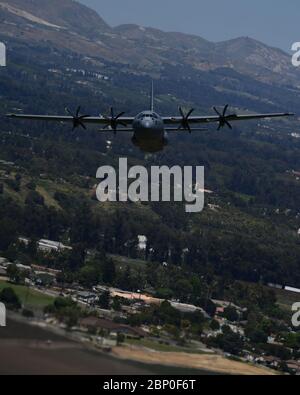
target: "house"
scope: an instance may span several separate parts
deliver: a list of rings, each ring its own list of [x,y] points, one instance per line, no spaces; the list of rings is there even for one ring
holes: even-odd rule
[[[85,291],[81,291],[76,294],[76,298],[81,301],[88,304],[93,303],[97,300],[97,295],[94,293],[89,292]]]
[[[286,363],[288,368],[296,373],[300,374],[300,361],[293,360],[290,360],[286,361]]]

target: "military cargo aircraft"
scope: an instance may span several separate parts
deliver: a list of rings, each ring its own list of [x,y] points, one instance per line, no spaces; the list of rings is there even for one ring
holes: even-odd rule
[[[214,123],[218,123],[218,131],[226,126],[232,130],[231,122],[257,119],[286,117],[295,115],[291,113],[247,114],[248,115],[227,114],[229,105],[226,105],[221,112],[215,107],[213,108],[216,114],[213,116],[191,116],[195,109],[185,112],[180,106],[179,109],[180,116],[171,116],[163,117],[154,111],[154,91],[152,82],[150,110],[144,111],[133,117],[124,117],[124,111],[115,116],[114,108],[110,108],[110,115],[106,116],[100,115],[96,117],[80,114],[80,106],[74,114],[68,109],[66,109],[68,115],[63,116],[43,115],[9,114],[7,116],[11,118],[38,121],[72,122],[73,130],[79,127],[86,129],[86,124],[95,124],[102,125],[103,128],[98,131],[106,133],[109,129],[115,133],[120,132],[133,132],[132,142],[143,151],[152,153],[162,151],[168,143],[168,132],[178,132],[182,130],[186,131],[190,133],[194,132],[208,130],[201,127],[191,128],[191,125],[196,125]]]

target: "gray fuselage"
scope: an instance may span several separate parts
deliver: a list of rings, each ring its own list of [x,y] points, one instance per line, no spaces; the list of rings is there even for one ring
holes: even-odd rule
[[[167,142],[167,137],[165,131],[163,119],[159,115],[153,111],[144,111],[137,115],[132,124],[134,135],[132,140],[134,144],[144,151],[149,152],[157,152],[163,150]]]

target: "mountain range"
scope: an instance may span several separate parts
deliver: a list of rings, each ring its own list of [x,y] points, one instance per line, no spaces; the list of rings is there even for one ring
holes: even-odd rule
[[[111,83],[102,88],[102,93],[107,94],[113,90],[111,85],[132,90],[132,78],[138,79],[141,85],[136,84],[139,94],[146,94],[146,82],[151,78],[160,79],[158,93],[164,95],[168,92],[177,99],[204,108],[229,101],[233,106],[255,110],[285,110],[296,111],[298,107],[300,88],[300,71],[292,66],[290,56],[282,51],[247,37],[242,37],[228,41],[213,43],[196,36],[173,32],[167,32],[135,25],[123,25],[112,28],[94,11],[72,0],[0,0],[0,40],[7,44],[8,56],[12,58],[14,63],[18,52],[26,53],[28,58],[45,67],[46,58],[50,67],[52,62],[56,66],[47,68],[65,74],[71,69],[94,73],[97,82],[99,75],[106,75]],[[94,83],[90,81],[91,88]]]
[[[110,131],[101,134],[91,127],[87,133],[81,128],[71,131],[70,126],[53,123],[17,122],[2,116],[9,112],[24,112],[42,114],[63,114],[66,107],[74,111],[80,104],[82,113],[93,115],[104,114],[110,106],[131,116],[149,107],[150,79],[155,81],[155,108],[162,115],[176,115],[178,106],[193,107],[200,114],[213,113],[212,106],[231,105],[230,111],[293,111],[299,115],[300,69],[292,67],[290,55],[247,37],[214,44],[200,37],[174,32],[167,32],[135,25],[124,25],[112,28],[94,11],[74,1],[68,0],[0,0],[0,40],[7,45],[7,67],[0,67],[0,190],[7,205],[2,207],[2,217],[8,216],[15,225],[19,235],[57,240],[69,240],[69,229],[73,229],[74,240],[86,239],[95,248],[93,230],[99,227],[92,214],[97,212],[104,223],[107,219],[109,235],[107,245],[112,246],[115,235],[121,240],[116,253],[128,254],[123,248],[136,232],[152,237],[157,260],[164,262],[169,250],[180,255],[187,246],[194,256],[190,261],[194,266],[210,264],[217,274],[257,282],[262,278],[274,283],[285,283],[298,286],[300,252],[298,230],[300,226],[299,203],[300,136],[298,118],[260,122],[236,123],[233,130],[215,131],[215,124],[206,132],[189,134],[183,131],[169,135],[170,144],[160,156],[146,156],[131,144],[131,135],[118,133],[114,139]],[[214,192],[205,198],[210,206],[198,215],[188,216],[176,205],[152,204],[100,205],[93,199],[96,169],[103,164],[116,165],[120,156],[127,156],[130,164],[205,165],[206,188]],[[36,196],[35,212],[26,204],[34,187],[43,198]],[[81,202],[91,208],[91,219],[81,207]],[[15,211],[11,207],[12,201],[18,205]],[[41,209],[40,201],[45,201],[45,207]],[[24,216],[19,213],[25,207]]]

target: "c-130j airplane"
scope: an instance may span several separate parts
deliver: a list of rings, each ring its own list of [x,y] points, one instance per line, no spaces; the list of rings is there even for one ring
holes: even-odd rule
[[[143,151],[151,153],[162,151],[168,143],[168,132],[177,132],[184,130],[190,133],[197,131],[203,131],[208,129],[200,128],[191,128],[191,124],[196,125],[214,123],[219,123],[217,131],[226,126],[232,130],[231,122],[258,119],[294,116],[294,113],[278,113],[243,115],[231,114],[227,115],[228,105],[225,106],[222,113],[214,106],[215,116],[192,116],[193,109],[186,113],[179,107],[180,116],[174,116],[162,117],[154,111],[154,96],[153,83],[152,81],[150,110],[141,112],[135,117],[124,117],[124,111],[115,116],[113,107],[109,116],[102,116],[94,117],[87,115],[80,115],[80,106],[74,115],[67,107],[66,110],[69,115],[65,116],[39,115],[13,114],[8,114],[7,117],[27,120],[46,121],[69,122],[73,123],[73,130],[79,127],[86,129],[86,124],[98,124],[104,126],[98,132],[106,132],[111,129],[116,135],[117,132],[133,132],[132,142]]]

